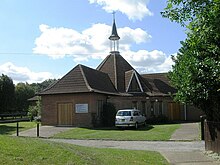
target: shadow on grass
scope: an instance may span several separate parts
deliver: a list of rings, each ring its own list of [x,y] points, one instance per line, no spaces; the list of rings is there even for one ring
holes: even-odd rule
[[[119,128],[112,126],[114,127],[103,127],[91,128],[87,128],[85,129],[96,130],[109,130],[122,131],[127,130],[142,131],[146,131],[150,130],[154,128],[152,125],[148,125],[144,126],[140,126],[138,129],[136,129],[133,127],[125,127]]]
[[[17,128],[18,127],[14,126],[0,125],[0,135],[11,135],[15,133],[16,133]],[[19,127],[19,129],[23,128],[24,127]]]

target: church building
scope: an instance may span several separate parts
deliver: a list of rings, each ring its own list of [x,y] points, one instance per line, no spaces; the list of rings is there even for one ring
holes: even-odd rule
[[[171,86],[166,73],[146,74],[141,75],[120,55],[119,48],[119,42],[120,38],[117,32],[115,18],[113,21],[112,32],[109,38],[111,45],[111,49],[110,53],[100,64],[96,69],[93,69],[80,64],[76,66],[54,84],[50,86],[39,94],[41,96],[42,104],[42,125],[69,126],[86,126],[91,127],[100,122],[102,112],[106,109],[103,109],[103,104],[107,102],[113,103],[117,109],[134,108],[141,110],[143,114],[145,114],[147,118],[161,116],[165,116],[170,120],[178,121],[183,120],[198,120],[202,112],[191,105],[182,104],[174,102],[170,94],[175,94],[176,89]]]

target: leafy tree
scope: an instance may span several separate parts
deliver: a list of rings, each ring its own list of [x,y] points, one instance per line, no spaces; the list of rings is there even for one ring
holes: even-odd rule
[[[43,90],[49,86],[57,81],[56,79],[49,79],[47,80],[46,80],[41,83],[35,83],[31,84],[31,87],[34,89],[35,93],[41,92]]]
[[[21,112],[22,111],[23,111],[27,112],[29,104],[28,99],[34,96],[35,93],[32,87],[27,83],[18,83],[15,88],[15,98],[16,102],[15,104],[16,106],[16,110]]]
[[[15,89],[12,79],[10,78],[6,75],[2,74],[2,76],[0,76],[0,113],[8,113],[13,112],[14,108],[14,95]]]
[[[29,115],[31,122],[35,117],[39,117],[40,119],[41,115],[41,100],[39,96],[38,98],[38,102],[37,100],[36,105],[30,105],[28,109],[28,117]]]
[[[169,75],[171,81],[178,91],[175,98],[177,100],[185,103],[190,102],[202,109],[206,113],[208,120],[220,121],[220,0],[168,0],[167,6],[162,14],[164,17],[168,17],[172,21],[174,21],[179,23],[183,26],[187,28],[187,37],[185,41],[181,42],[182,46],[179,50],[177,57],[173,57],[175,64],[172,70]]]

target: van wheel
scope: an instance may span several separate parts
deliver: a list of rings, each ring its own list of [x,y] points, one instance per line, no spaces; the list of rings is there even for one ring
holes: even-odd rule
[[[135,125],[135,129],[138,129],[138,123],[136,121]]]

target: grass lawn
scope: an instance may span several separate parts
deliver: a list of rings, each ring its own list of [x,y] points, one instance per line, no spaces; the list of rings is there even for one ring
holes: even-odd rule
[[[163,125],[149,125],[145,127],[139,128],[138,130],[128,129],[122,130],[115,128],[100,128],[96,129],[86,128],[74,128],[65,132],[61,133],[55,135],[54,138],[79,139],[91,139],[120,140],[134,140],[132,141],[139,140],[169,140],[171,136],[176,129],[180,127],[180,124],[165,124]]]
[[[0,135],[11,135],[15,133],[16,133],[17,125],[17,123],[3,123],[5,124],[0,124]],[[36,127],[36,123],[34,122],[19,122],[19,132],[22,131],[32,128]]]
[[[10,165],[19,164],[23,165],[36,164],[44,165],[53,164],[67,164],[82,165],[86,164],[91,165],[106,165],[125,164],[146,165],[144,164],[153,165],[168,165],[168,163],[158,152],[140,151],[136,151],[113,149],[103,149],[83,147],[67,144],[51,142],[45,140],[29,138],[14,137],[4,136],[0,135],[0,143],[1,149],[0,156],[1,164],[5,164]]]

